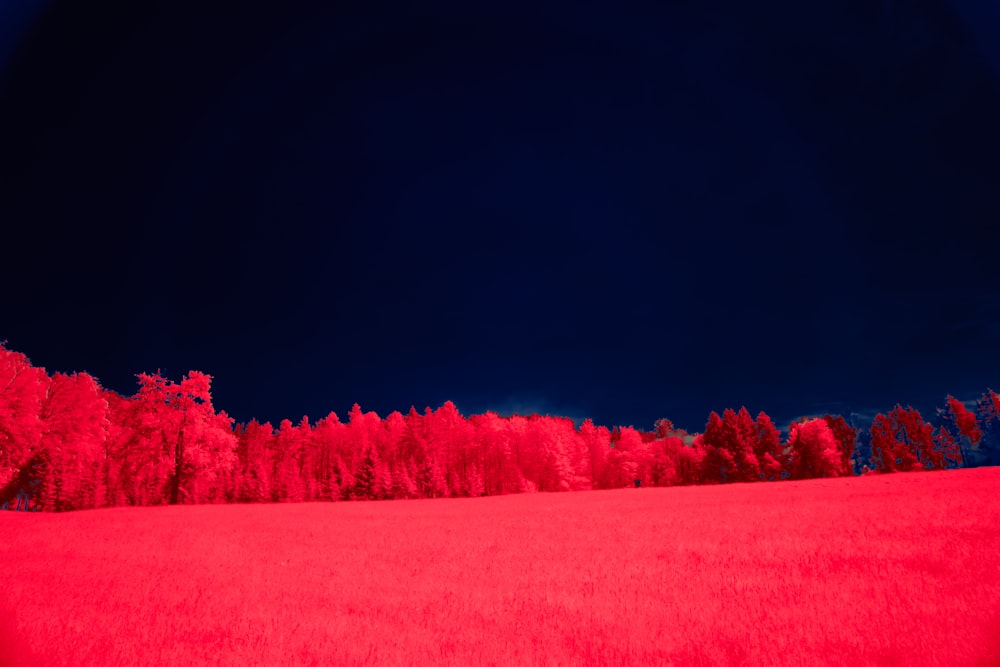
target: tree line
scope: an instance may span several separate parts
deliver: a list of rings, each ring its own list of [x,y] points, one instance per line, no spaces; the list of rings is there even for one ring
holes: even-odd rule
[[[317,422],[239,423],[211,403],[211,376],[193,370],[176,383],[158,373],[137,375],[139,390],[128,398],[104,388],[88,373],[50,375],[0,342],[0,507],[30,489],[32,507],[51,512],[125,505],[366,500],[479,496],[541,491],[560,491],[787,480],[996,465],[1000,446],[1000,395],[987,389],[972,410],[950,395],[930,423],[914,408],[897,405],[862,431],[840,414],[794,419],[785,439],[764,411],[754,417],[744,408],[711,413],[702,433],[689,433],[661,418],[650,432],[622,426],[612,428],[548,415],[502,417],[491,411],[464,417],[450,400],[435,410],[393,412],[384,418],[354,405],[343,422],[334,411]]]

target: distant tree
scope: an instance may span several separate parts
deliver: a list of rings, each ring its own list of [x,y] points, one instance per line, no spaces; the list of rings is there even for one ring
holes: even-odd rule
[[[689,448],[685,446],[683,437],[678,435],[668,435],[654,443],[653,460],[651,468],[652,485],[657,486],[673,486],[692,482],[684,480],[683,469],[684,450]]]
[[[937,467],[943,467],[943,455],[934,447],[933,428],[924,421],[919,412],[911,407],[904,409],[898,403],[888,415],[878,414],[871,427],[873,468],[881,472],[908,471]]]
[[[713,410],[709,416],[704,432],[696,438],[700,446],[704,451],[702,476],[701,483],[714,484],[732,481],[735,476],[735,462],[731,453],[725,445],[724,420]]]
[[[160,455],[155,451],[152,456],[142,456],[148,453],[136,444],[140,436],[137,418],[137,401],[133,398],[126,398],[114,392],[105,390],[101,395],[108,404],[108,417],[109,423],[105,442],[103,471],[104,475],[105,503],[110,506],[117,506],[129,504],[139,504],[139,489],[142,485],[140,475],[150,472],[144,469],[146,463],[153,464],[153,458]]]
[[[875,471],[877,467],[874,461],[874,457],[872,445],[872,432],[870,428],[867,429],[859,429],[856,443],[855,454],[855,466],[859,474]]]
[[[975,457],[975,465],[990,466],[1000,465],[1000,395],[989,388],[977,402],[975,414],[982,436],[970,449],[970,457]]]
[[[404,454],[402,450],[402,443],[406,429],[405,417],[398,411],[393,411],[382,421],[383,431],[379,447],[379,451],[382,458],[390,467],[394,467],[401,461],[405,461]]]
[[[902,410],[898,407],[893,411],[898,413],[898,417],[894,417],[902,424],[902,432],[909,448],[916,456],[922,468],[927,469],[941,469],[945,467],[944,459],[941,453],[934,448],[933,427],[925,421],[919,411],[913,408]]]
[[[952,433],[945,426],[940,426],[933,432],[933,444],[934,450],[940,457],[943,468],[954,468],[960,466],[965,459],[962,455],[962,446]]]
[[[620,488],[633,485],[636,479],[647,484],[651,483],[649,472],[652,457],[650,443],[643,442],[641,433],[632,427],[616,427],[611,433],[611,446],[606,458],[602,488]]]
[[[272,499],[276,502],[303,502],[306,490],[303,480],[301,464],[305,444],[311,435],[311,428],[305,415],[298,426],[294,426],[290,420],[286,419],[281,422],[276,436],[272,493]]]
[[[417,497],[417,487],[406,464],[399,462],[391,471],[392,486],[391,493],[392,497],[398,499],[407,499]]]
[[[731,409],[725,409],[722,417],[713,411],[710,415],[701,439],[707,453],[704,460],[706,481],[735,482],[756,481],[760,479],[760,464],[754,450],[757,446],[758,432],[757,425],[744,406],[737,413]]]
[[[112,425],[109,429],[109,456],[114,462],[114,472],[109,474],[108,491],[113,494],[114,503],[141,506],[165,504],[170,500],[169,484],[176,468],[177,455],[175,451],[179,421],[176,409],[170,405],[166,378],[158,374],[139,374],[140,389],[136,394],[122,400],[108,399]]]
[[[393,499],[393,485],[391,469],[389,465],[379,453],[378,459],[376,460],[374,470],[374,484],[373,499],[382,500]]]
[[[340,448],[340,444],[346,437],[346,425],[342,424],[335,412],[330,412],[327,417],[320,420],[313,429],[312,440],[316,453],[315,467],[311,477],[318,482],[318,492],[317,499],[326,500],[339,500],[341,495],[341,481],[338,477],[341,471],[335,470],[335,463],[338,459]]]
[[[157,487],[164,481],[169,504],[201,502],[219,499],[218,484],[237,466],[236,439],[232,431],[232,420],[224,413],[216,414],[212,405],[210,388],[211,376],[198,371],[191,371],[178,383],[170,382],[158,374],[139,374],[140,389],[135,398],[135,432],[138,437],[133,442],[132,450],[148,449],[147,453],[138,455],[140,459],[154,457],[152,480]],[[154,487],[154,496],[146,500],[161,502]]]
[[[769,481],[779,480],[788,472],[788,456],[781,442],[780,434],[773,422],[765,412],[761,411],[757,416],[756,425],[756,436],[754,452],[758,462],[761,479]]]
[[[41,449],[45,426],[42,416],[42,407],[49,379],[43,368],[33,367],[27,357],[23,354],[6,349],[5,342],[0,341],[0,488],[15,476],[22,465]]]
[[[846,470],[837,441],[826,421],[822,419],[814,419],[791,425],[789,443],[791,450],[791,467],[790,471],[792,479],[802,479],[826,477],[836,477],[845,474]]]
[[[979,427],[976,415],[966,407],[961,401],[950,395],[945,398],[950,413],[954,416],[956,426],[960,434],[966,437],[972,444],[976,444],[981,440],[983,433]],[[993,405],[993,400],[987,395],[980,400],[984,401],[984,405]]]
[[[605,427],[597,427],[591,419],[585,419],[579,427],[579,432],[582,443],[588,454],[591,488],[602,488],[601,481],[605,476],[604,472],[609,452],[609,446],[611,439],[609,430]]]
[[[416,472],[415,481],[420,497],[429,498],[437,498],[448,497],[449,493],[448,485],[443,472],[436,460],[427,455],[416,463]]]
[[[467,476],[466,469],[472,458],[469,451],[471,436],[471,427],[458,410],[453,401],[445,401],[439,408],[426,416],[424,421],[427,435],[427,447],[429,456],[441,467],[441,471],[447,484],[447,495],[452,496],[463,495],[462,485]]]
[[[857,438],[857,430],[847,423],[847,422],[841,415],[833,416],[826,414],[822,417],[832,432],[841,456],[842,466],[842,474],[847,475],[854,474],[853,462]]]
[[[334,458],[333,465],[334,479],[331,485],[331,492],[335,489],[339,491],[339,500],[348,500],[352,498],[355,482],[354,476],[350,469],[341,459],[339,455]]]
[[[726,430],[729,448],[732,452],[736,465],[736,477],[738,481],[748,482],[759,481],[761,474],[760,465],[755,452],[758,447],[758,430],[756,422],[745,407],[741,406],[739,412],[734,414],[730,409]]]
[[[683,447],[678,449],[677,466],[679,484],[686,485],[703,484],[704,461],[706,454],[702,441],[702,434],[694,435],[690,444],[685,443]]]
[[[942,468],[952,468],[968,465],[970,452],[981,440],[983,434],[978,425],[975,414],[966,408],[964,404],[949,394],[946,399],[944,408],[938,408],[936,412],[934,436],[934,448]]]
[[[239,476],[237,499],[241,502],[267,502],[272,501],[273,457],[276,447],[274,430],[269,422],[260,425],[255,418],[249,423],[236,429]]]
[[[379,497],[378,489],[376,483],[376,473],[377,455],[372,445],[369,446],[365,453],[355,474],[354,489],[353,487],[352,498],[358,500],[373,500]]]
[[[671,420],[665,418],[661,418],[654,423],[654,432],[657,438],[662,440],[673,434],[675,427]]]
[[[504,431],[504,422],[495,412],[488,411],[482,414],[470,416],[469,422],[473,432],[473,439],[478,443],[481,462],[483,492],[492,495],[504,493],[504,470],[506,462],[510,459],[510,450],[508,440]]]
[[[97,382],[85,372],[68,376],[56,372],[46,389],[41,412],[44,429],[42,441],[46,453],[47,473],[41,485],[38,501],[42,509],[60,511],[95,508],[105,503],[102,465],[109,424],[108,415],[109,407]]]

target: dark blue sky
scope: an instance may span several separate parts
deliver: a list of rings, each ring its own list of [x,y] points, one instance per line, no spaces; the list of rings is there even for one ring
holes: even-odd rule
[[[2,4],[0,40],[0,338],[50,371],[87,370],[116,392],[133,393],[136,372],[162,369],[175,380],[192,368],[214,374],[214,403],[240,421],[345,415],[354,401],[380,415],[454,401],[462,412],[543,412],[649,429],[659,416],[700,431],[710,411],[741,406],[769,412],[781,426],[802,413],[886,410],[898,401],[929,411],[951,393],[966,400],[1000,384],[1000,290],[995,269],[1000,231],[1000,30],[1000,12],[972,0],[778,2],[769,12],[735,1],[668,3],[511,3],[489,10],[462,3],[249,6],[238,13],[145,3],[29,3],[35,13]]]

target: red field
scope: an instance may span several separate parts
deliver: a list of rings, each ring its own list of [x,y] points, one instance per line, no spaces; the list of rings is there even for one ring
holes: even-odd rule
[[[50,665],[683,665],[1000,665],[1000,468],[760,484],[542,494],[463,499],[315,504],[122,508],[59,514],[0,513],[0,663]]]

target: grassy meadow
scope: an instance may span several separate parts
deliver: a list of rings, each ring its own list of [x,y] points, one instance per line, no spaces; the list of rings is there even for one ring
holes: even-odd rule
[[[265,505],[214,505],[108,509],[60,514],[0,513],[0,665],[185,665],[874,665],[1000,665],[1000,467],[939,472],[708,487],[652,488],[459,499]]]

